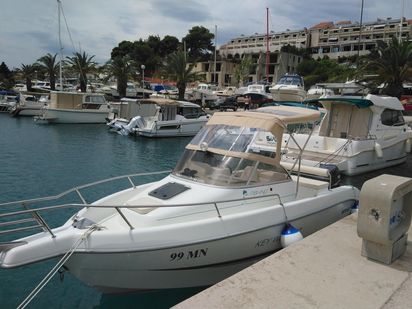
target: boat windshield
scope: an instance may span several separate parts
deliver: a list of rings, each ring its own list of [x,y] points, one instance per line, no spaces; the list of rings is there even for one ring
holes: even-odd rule
[[[258,129],[221,125],[205,126],[186,148],[182,157],[173,172],[174,175],[195,181],[212,185],[227,187],[255,186],[270,183],[282,182],[290,180],[289,174],[275,160],[276,139],[271,133],[262,131]]]
[[[304,86],[303,85],[302,78],[298,76],[283,76],[278,82],[277,84],[288,85]]]

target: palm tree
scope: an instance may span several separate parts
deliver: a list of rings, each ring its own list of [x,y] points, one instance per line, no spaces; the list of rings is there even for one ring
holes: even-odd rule
[[[368,71],[377,74],[373,79],[380,84],[384,84],[383,93],[392,96],[399,97],[402,95],[404,82],[412,79],[412,72],[410,68],[412,63],[412,42],[404,41],[399,42],[394,36],[388,45],[382,42],[378,42],[377,50],[376,53],[372,53],[370,58],[366,60],[366,63],[363,68]]]
[[[49,53],[46,54],[46,55],[42,57],[37,60],[39,66],[45,69],[49,77],[51,90],[55,90],[56,78],[57,73],[58,71],[59,65],[58,61],[56,64],[56,60],[57,54],[54,55],[54,56]]]
[[[93,61],[94,55],[93,56],[89,56],[85,52],[81,53],[77,52],[73,52],[73,57],[65,57],[67,58],[66,63],[70,66],[73,71],[78,73],[80,82],[80,86],[81,92],[86,92],[87,86],[87,74],[93,73],[96,69],[96,65],[97,63]]]
[[[184,100],[184,96],[187,83],[198,80],[199,78],[198,74],[194,71],[193,73],[194,63],[188,65],[187,58],[187,54],[183,51],[180,50],[171,54],[167,57],[166,62],[163,68],[163,73],[168,79],[176,81],[176,85],[178,89],[178,96],[179,100]]]
[[[238,86],[243,86],[244,82],[247,78],[249,75],[252,68],[253,64],[252,58],[249,56],[245,56],[241,61],[236,67],[234,73],[234,77],[236,81]]]
[[[32,91],[32,80],[35,76],[35,71],[36,73],[37,66],[33,64],[27,64],[29,65],[22,64],[20,69],[18,69],[18,71],[21,76],[21,78],[25,79],[27,91]]]
[[[126,93],[127,83],[130,76],[134,73],[136,66],[134,62],[132,61],[130,57],[126,56],[118,56],[113,59],[109,60],[106,64],[104,69],[107,74],[106,80],[111,77],[115,77],[117,81],[117,90],[120,97],[125,97]]]

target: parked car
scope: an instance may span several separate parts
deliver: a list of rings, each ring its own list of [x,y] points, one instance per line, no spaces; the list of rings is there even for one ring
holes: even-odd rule
[[[220,98],[215,101],[211,103],[209,108],[213,110],[214,109],[218,109],[221,111],[225,111],[229,109],[235,111],[237,110],[239,106],[237,100],[237,96],[230,96],[228,97],[224,97]]]

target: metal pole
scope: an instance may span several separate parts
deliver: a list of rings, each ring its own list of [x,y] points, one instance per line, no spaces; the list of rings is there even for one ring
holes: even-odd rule
[[[358,40],[358,44],[357,61],[357,69],[359,66],[360,48],[361,38],[362,30],[363,16],[364,0],[361,1],[361,7],[360,22],[359,35]]]
[[[266,77],[266,82],[269,82],[269,63],[270,59],[269,44],[269,9],[267,6],[266,11],[266,71],[265,69]]]
[[[399,28],[399,42],[403,41],[402,40],[402,36],[403,22],[404,9],[405,5],[405,1],[404,0],[400,0],[402,1],[401,12]]]
[[[214,46],[215,44],[214,55],[214,73],[213,80],[214,84],[217,84],[216,79],[216,55],[217,51],[216,53],[217,45],[217,25],[215,25],[215,42]]]
[[[58,33],[60,52],[59,73],[60,85],[60,90],[63,91],[63,86],[62,71],[63,53],[63,49],[61,41],[61,21],[60,23],[61,17],[61,1],[59,0],[57,0],[58,6]]]

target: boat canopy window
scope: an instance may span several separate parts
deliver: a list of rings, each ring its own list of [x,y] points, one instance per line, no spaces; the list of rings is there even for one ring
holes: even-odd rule
[[[288,85],[292,85],[303,86],[303,82],[301,77],[297,76],[283,76],[278,82],[277,84]]]
[[[382,112],[381,117],[381,121],[383,125],[390,126],[401,126],[405,124],[405,122],[401,111],[399,110],[386,109]]]
[[[372,117],[372,112],[370,108],[361,108],[356,105],[335,102],[332,104],[327,106],[328,111],[321,123],[319,132],[319,136],[323,136],[337,138],[350,138],[359,140],[368,139],[369,137],[369,133]]]
[[[201,117],[199,116],[204,116],[207,114],[199,107],[180,107],[178,111],[178,113],[184,116],[185,118],[190,119],[195,119]]]
[[[105,103],[105,99],[104,96],[98,95],[100,96],[98,96],[89,95],[85,97],[85,103],[103,104]]]
[[[188,178],[194,181],[218,186],[231,187],[260,185],[266,183],[273,183],[286,181],[290,180],[289,174],[279,164],[275,159],[276,139],[271,133],[262,131],[257,129],[222,125],[208,126],[202,129],[187,147],[181,159],[174,170],[173,174],[180,177]]]

